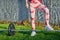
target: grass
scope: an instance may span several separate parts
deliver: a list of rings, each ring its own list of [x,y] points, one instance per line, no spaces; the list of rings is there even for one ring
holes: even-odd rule
[[[7,35],[7,31],[0,31],[0,40],[60,40],[60,32],[37,32],[36,36],[32,37],[30,36],[31,32],[32,31],[28,32],[16,32],[15,35],[11,36],[9,36]],[[15,25],[16,30],[31,30],[31,26],[27,26],[19,25]],[[8,24],[0,24],[0,29],[7,29],[8,28]],[[40,30],[38,29],[42,30],[45,28],[40,28],[37,26],[36,25],[36,30]]]
[[[36,36],[32,37],[30,35],[31,32],[19,32],[14,34],[16,35],[12,36],[8,36],[6,32],[0,32],[0,40],[60,40],[60,33],[51,33],[41,32],[36,34]]]

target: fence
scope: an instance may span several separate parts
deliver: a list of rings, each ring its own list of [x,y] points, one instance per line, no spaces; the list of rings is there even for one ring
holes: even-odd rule
[[[50,23],[57,25],[60,25],[60,15],[59,17],[60,13],[60,0],[43,0],[43,4],[44,4],[49,8],[50,14]],[[41,21],[42,19],[44,22],[44,13],[40,13],[40,17],[39,15]]]
[[[21,21],[26,19],[30,18],[30,15],[28,10],[30,10],[26,8],[25,5],[25,0],[0,0],[0,19],[1,21],[5,20],[14,21],[19,21],[20,20]],[[50,14],[50,23],[54,24],[58,25],[56,24],[60,25],[60,15],[59,17],[60,13],[60,0],[43,0],[43,4],[44,4],[49,8]],[[38,11],[36,11],[36,21],[38,18],[38,21],[44,22],[45,19],[44,18],[45,13],[43,12],[38,13],[40,12]],[[31,19],[29,19],[29,20],[30,20]]]

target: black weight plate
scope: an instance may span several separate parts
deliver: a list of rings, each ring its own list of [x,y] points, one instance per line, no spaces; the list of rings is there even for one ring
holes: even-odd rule
[[[15,27],[13,23],[10,23],[8,27],[8,35],[11,36],[15,34],[15,30],[14,32],[15,28]]]

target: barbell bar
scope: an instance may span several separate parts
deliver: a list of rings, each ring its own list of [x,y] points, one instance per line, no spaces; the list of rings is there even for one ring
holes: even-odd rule
[[[15,30],[15,27],[13,23],[10,23],[8,27],[8,29],[0,29],[0,31],[8,31],[8,35],[10,36],[14,35],[16,31],[19,32],[31,32],[33,30]],[[60,30],[36,30],[36,32],[60,32]]]

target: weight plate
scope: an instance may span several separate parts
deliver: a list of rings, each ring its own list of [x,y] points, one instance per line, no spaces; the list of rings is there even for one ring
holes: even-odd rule
[[[15,27],[13,23],[10,23],[8,27],[8,35],[11,36],[15,34],[15,30],[14,32],[15,28]]]

